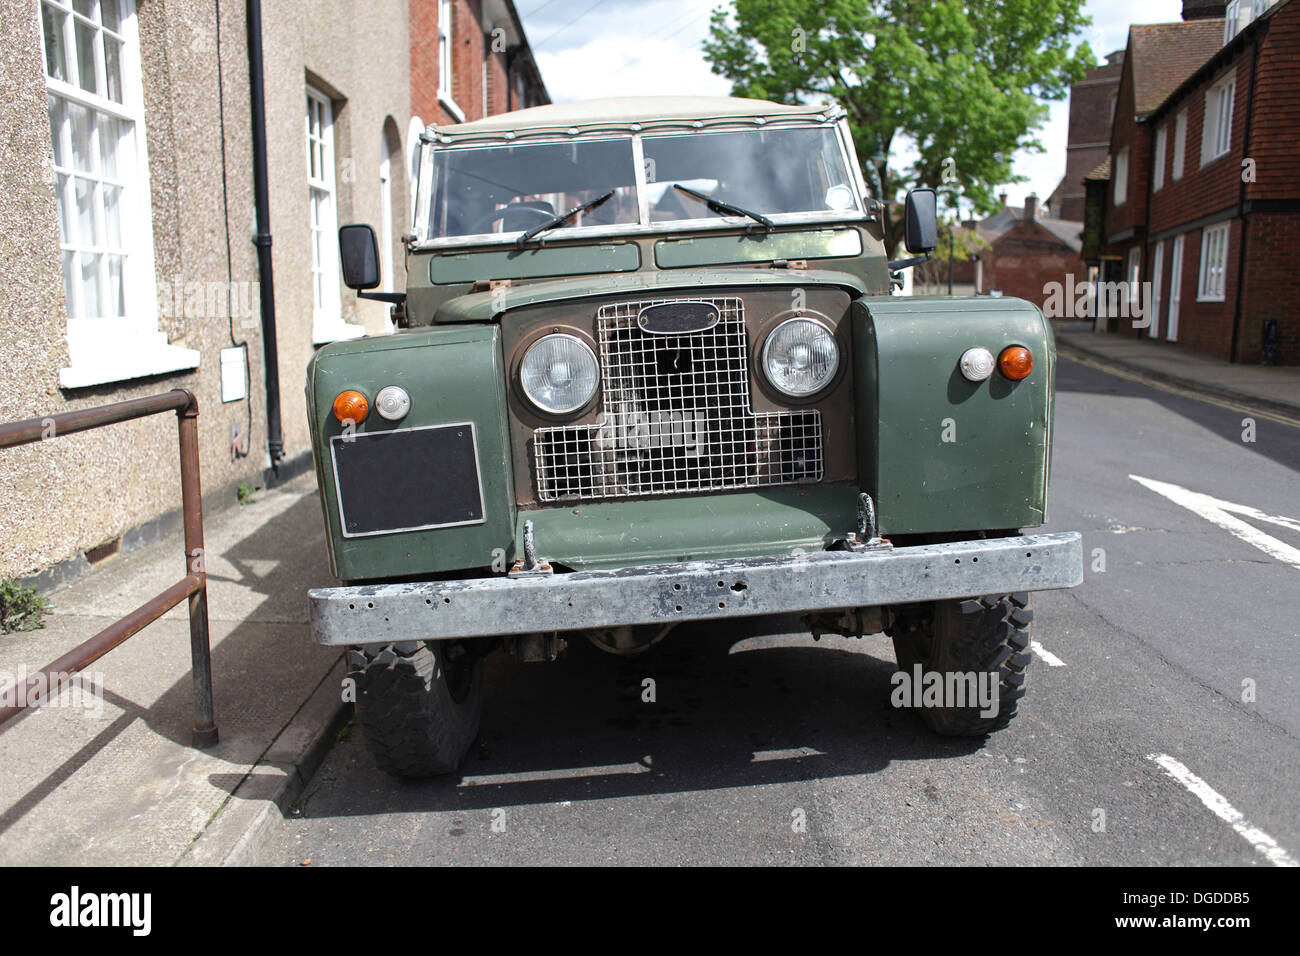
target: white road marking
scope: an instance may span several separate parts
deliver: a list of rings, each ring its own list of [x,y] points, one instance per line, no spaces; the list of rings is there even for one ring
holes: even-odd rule
[[[559,780],[571,780],[604,776],[629,775],[653,772],[650,767],[640,763],[628,763],[626,764],[556,769],[527,772],[508,772],[496,774],[478,774],[465,776],[460,783],[461,787],[545,782]]]
[[[1065,666],[1065,662],[1049,651],[1045,649],[1039,641],[1031,640],[1030,645],[1031,650],[1041,659],[1050,666],[1057,667]]]
[[[1176,759],[1165,754],[1148,754],[1147,759],[1152,760],[1199,799],[1206,807],[1231,826],[1273,865],[1284,867],[1295,867],[1300,866],[1273,838],[1252,824],[1220,794]]]
[[[1193,512],[1280,561],[1300,570],[1300,550],[1266,534],[1229,513],[1241,514],[1281,526],[1300,530],[1300,523],[1294,519],[1269,515],[1249,507],[1221,500],[1205,494],[1190,491],[1177,485],[1130,474],[1131,479]]]

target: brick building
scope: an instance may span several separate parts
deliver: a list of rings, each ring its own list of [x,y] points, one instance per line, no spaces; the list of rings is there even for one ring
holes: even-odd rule
[[[514,4],[508,0],[410,0],[410,25],[411,102],[413,115],[428,124],[445,125],[466,122],[505,112],[550,103],[550,99],[528,45]]]
[[[1116,51],[1106,56],[1106,63],[1088,71],[1085,78],[1071,86],[1065,175],[1045,204],[1051,216],[1068,221],[1082,221],[1084,213],[1084,177],[1107,157],[1120,79],[1123,67],[1124,51]]]
[[[1136,322],[1110,317],[1105,324],[1110,331],[1180,342],[1226,361],[1300,364],[1300,320],[1293,306],[1300,292],[1300,167],[1295,131],[1300,120],[1300,2],[1236,0],[1228,4],[1186,4],[1185,13],[1218,13],[1210,19],[1131,29],[1129,50],[1139,66],[1146,62],[1145,80],[1122,84],[1108,170],[1096,170],[1089,193],[1102,208],[1089,211],[1088,228],[1097,232],[1085,243],[1106,280],[1120,274],[1129,284],[1149,283],[1149,314]],[[1135,108],[1125,110],[1131,92]]]
[[[1029,194],[1023,207],[1004,206],[1003,210],[979,223],[977,229],[988,245],[977,255],[975,280],[977,293],[995,292],[1033,302],[1041,308],[1046,304],[1053,283],[1065,283],[1067,275],[1076,269],[1080,253],[1082,223],[1051,217],[1040,207],[1034,194]]]

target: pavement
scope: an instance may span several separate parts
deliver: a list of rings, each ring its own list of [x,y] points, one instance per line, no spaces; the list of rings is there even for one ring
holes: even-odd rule
[[[458,778],[418,784],[393,782],[374,767],[339,700],[340,655],[309,640],[305,592],[332,583],[312,474],[205,515],[216,714],[222,740],[208,751],[190,748],[193,708],[186,611],[176,608],[89,668],[103,695],[31,711],[0,730],[0,864],[200,865],[393,862],[1258,862],[1258,852],[1146,760],[1149,753],[1172,754],[1219,787],[1295,856],[1300,846],[1294,809],[1300,705],[1286,686],[1300,680],[1294,657],[1295,617],[1274,596],[1293,592],[1295,571],[1128,479],[1133,470],[1276,515],[1294,513],[1300,442],[1285,420],[1300,416],[1300,370],[1227,366],[1167,345],[1064,328],[1057,335],[1061,351],[1052,530],[1084,530],[1086,554],[1109,550],[1114,574],[1091,574],[1083,589],[1042,595],[1037,640],[1068,667],[1037,662],[1032,707],[987,746],[934,739],[886,704],[893,654],[886,638],[809,640],[793,626],[777,634],[706,628],[628,663],[579,644],[559,665],[524,665],[494,654],[488,661],[488,707],[479,746]],[[43,666],[181,577],[180,533],[114,558],[49,598],[55,607],[44,630],[0,637],[0,676]],[[1272,411],[1253,444],[1242,444],[1239,405]],[[1127,839],[1097,837],[1095,810],[1119,812]],[[660,681],[662,705],[648,712],[638,693],[648,666]],[[1259,681],[1259,703],[1241,704],[1240,681]],[[795,810],[808,826],[790,829]]]
[[[261,492],[251,504],[209,510],[205,515],[209,605],[218,745],[201,751],[189,746],[194,717],[187,614],[183,603],[90,666],[91,693],[25,712],[0,732],[0,864],[152,865],[241,863],[263,825],[295,797],[346,716],[339,701],[340,655],[309,640],[306,589],[331,583],[314,475],[309,473],[273,490]],[[38,670],[182,577],[184,566],[182,539],[177,533],[139,550],[113,557],[67,588],[47,595],[54,608],[43,629],[0,637],[0,676]]]
[[[1090,322],[1057,323],[1056,340],[1060,354],[1138,378],[1150,384],[1157,383],[1295,418],[1300,418],[1300,367],[1230,364],[1194,351],[1183,345],[1162,340],[1092,331]]]

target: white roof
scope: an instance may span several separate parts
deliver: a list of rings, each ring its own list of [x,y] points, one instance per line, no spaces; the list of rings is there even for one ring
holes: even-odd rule
[[[758,118],[791,119],[806,117],[813,121],[838,117],[840,108],[832,105],[786,105],[764,100],[724,97],[688,96],[640,96],[585,100],[545,105],[496,115],[468,123],[430,128],[442,135],[452,137],[502,134],[511,131],[594,127],[609,128],[625,128],[635,124],[655,124],[679,121],[709,121]]]

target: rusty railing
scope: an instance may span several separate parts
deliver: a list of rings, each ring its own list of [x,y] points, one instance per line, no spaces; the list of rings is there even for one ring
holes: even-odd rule
[[[187,574],[181,580],[27,679],[23,695],[15,693],[15,704],[0,708],[0,726],[43,699],[58,695],[66,678],[82,670],[188,598],[193,679],[196,699],[196,716],[192,740],[194,747],[210,747],[219,740],[214,720],[197,428],[198,405],[194,395],[186,389],[176,389],[162,394],[0,425],[0,449],[16,446],[174,410],[178,420],[182,506]]]

